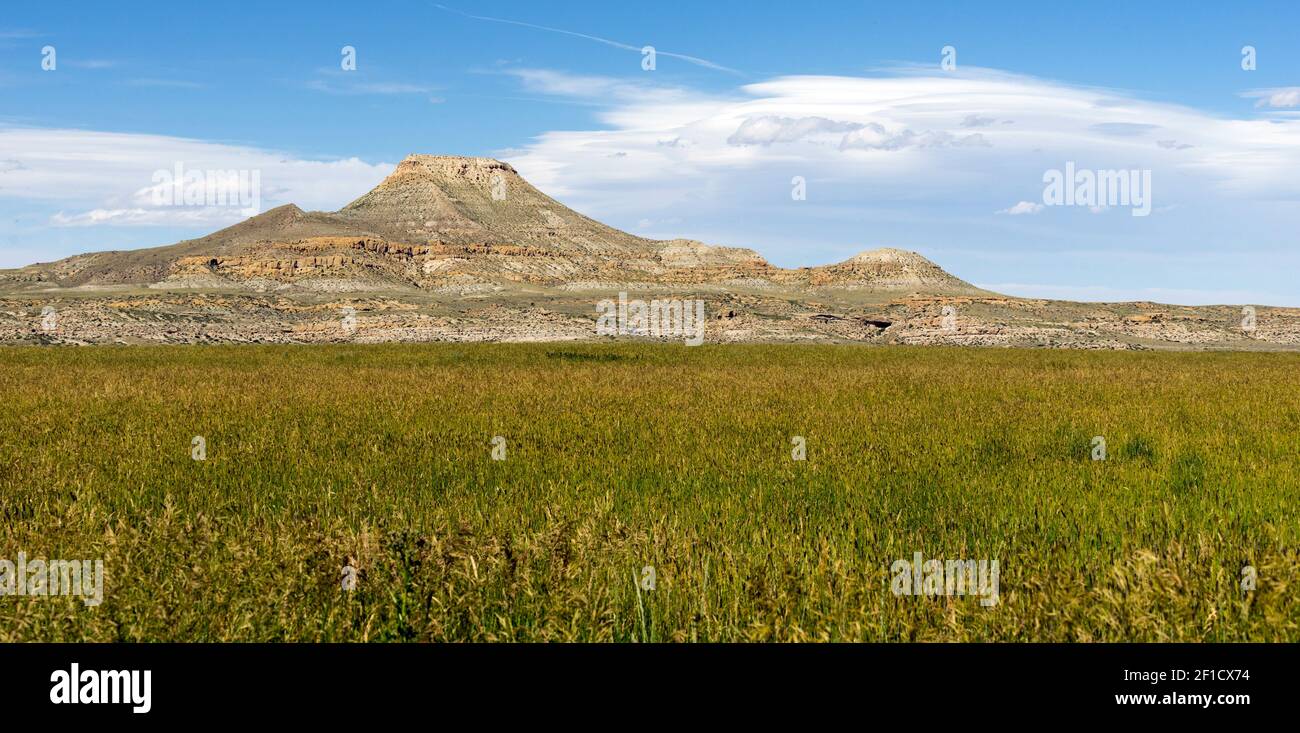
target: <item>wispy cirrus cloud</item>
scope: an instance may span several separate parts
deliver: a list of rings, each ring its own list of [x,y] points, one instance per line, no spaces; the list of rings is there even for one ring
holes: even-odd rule
[[[436,3],[433,5],[441,10],[474,20],[511,25],[584,39],[619,49],[641,53],[644,46],[637,46],[593,35],[511,19],[474,15]],[[656,49],[656,55],[682,60],[694,65],[714,70],[743,76],[743,72],[700,57]]]
[[[18,45],[18,42],[42,37],[44,34],[34,30],[28,29],[0,29],[0,48],[12,48]]]
[[[114,68],[118,66],[119,62],[109,59],[60,59],[61,64],[74,68],[86,70],[104,70]]]
[[[1255,106],[1285,109],[1300,107],[1300,87],[1284,87],[1278,88],[1254,90],[1246,92],[1241,96],[1258,99]]]
[[[425,95],[438,88],[427,84],[374,78],[371,72],[345,71],[338,69],[321,68],[317,70],[316,77],[305,82],[303,86],[309,90],[335,95]]]
[[[133,78],[122,82],[127,85],[135,87],[156,88],[198,89],[206,87],[202,83],[190,80],[176,79],[148,78]]]
[[[98,208],[83,212],[69,214],[61,211],[50,217],[50,225],[56,227],[88,227],[111,226],[146,227],[167,226],[207,226],[218,227],[230,225],[247,217],[238,210],[222,207],[202,207],[169,209],[136,207],[111,209]]]
[[[635,82],[603,76],[569,74],[547,69],[505,68],[493,72],[516,78],[525,90],[535,94],[540,101],[561,100],[566,103],[609,110],[611,104],[620,102],[640,105],[657,103],[677,105],[690,104],[693,100],[709,101],[705,97],[685,88],[642,81]]]
[[[426,94],[432,91],[435,87],[424,85],[399,82],[377,82],[369,81],[343,82],[335,80],[329,81],[321,79],[307,81],[305,86],[311,90],[340,95],[393,95]]]

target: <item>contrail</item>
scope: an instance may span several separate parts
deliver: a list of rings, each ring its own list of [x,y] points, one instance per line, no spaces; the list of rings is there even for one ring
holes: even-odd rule
[[[475,20],[507,24],[571,36],[586,39],[620,49],[640,52],[641,48],[636,46],[582,33],[520,21],[469,14],[459,10],[435,3],[434,6],[442,10],[460,15]],[[699,66],[719,71],[743,76],[744,72],[697,57],[664,51],[656,50],[656,54],[668,57],[680,59]]]

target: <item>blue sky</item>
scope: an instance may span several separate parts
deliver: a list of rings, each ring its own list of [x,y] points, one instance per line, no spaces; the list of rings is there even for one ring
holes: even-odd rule
[[[203,234],[238,219],[239,212],[154,212],[139,201],[153,171],[183,162],[192,168],[256,168],[262,173],[262,209],[292,201],[307,208],[334,209],[364,192],[409,152],[496,156],[511,161],[525,177],[580,211],[642,235],[750,247],[784,266],[824,264],[879,245],[918,250],[967,280],[1016,294],[1096,300],[1300,304],[1296,283],[1300,185],[1290,173],[1300,161],[1300,45],[1293,40],[1300,10],[1284,2],[1212,9],[1174,3],[1051,5],[1040,3],[619,3],[429,2],[377,0],[302,4],[10,3],[0,21],[0,266],[16,266],[90,250],[153,246]],[[1122,207],[1042,207],[1043,175],[1068,163],[1084,168],[1152,171],[1151,214],[1139,217]],[[343,46],[356,48],[357,70],[339,68]],[[644,45],[657,49],[654,71],[641,68]],[[1242,46],[1256,49],[1256,69],[1242,69]],[[943,46],[956,48],[956,68],[940,67]],[[795,175],[806,180],[806,200],[790,197]],[[41,69],[46,46],[55,48],[56,69]]]

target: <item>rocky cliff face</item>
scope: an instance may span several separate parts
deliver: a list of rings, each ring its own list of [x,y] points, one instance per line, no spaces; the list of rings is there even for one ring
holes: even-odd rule
[[[411,155],[401,162],[392,174],[371,191],[337,212],[338,216],[396,241],[415,242],[435,241],[458,244],[526,245],[555,254],[595,254],[609,256],[647,251],[647,241],[606,226],[574,212],[530,185],[508,164],[491,159],[448,156]]]

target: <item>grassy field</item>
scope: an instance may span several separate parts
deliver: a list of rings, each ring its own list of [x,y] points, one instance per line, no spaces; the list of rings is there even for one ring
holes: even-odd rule
[[[921,348],[538,344],[238,347],[0,348],[0,557],[103,558],[104,603],[92,608],[73,597],[0,596],[0,640],[691,641],[783,640],[1300,641],[1300,354],[1127,353]],[[891,564],[920,552],[929,558],[999,560],[1001,594],[992,608],[973,596],[910,596],[891,593]],[[792,435],[806,440],[807,460],[792,460]],[[1106,439],[1106,460],[1091,460],[1093,436]],[[206,461],[190,457],[195,435],[206,440]],[[343,566],[356,568],[355,589],[342,589]],[[492,460],[494,435],[505,438],[505,460]],[[1252,567],[1257,589],[1243,592],[1243,567]],[[654,567],[654,590],[640,588],[645,567]]]

